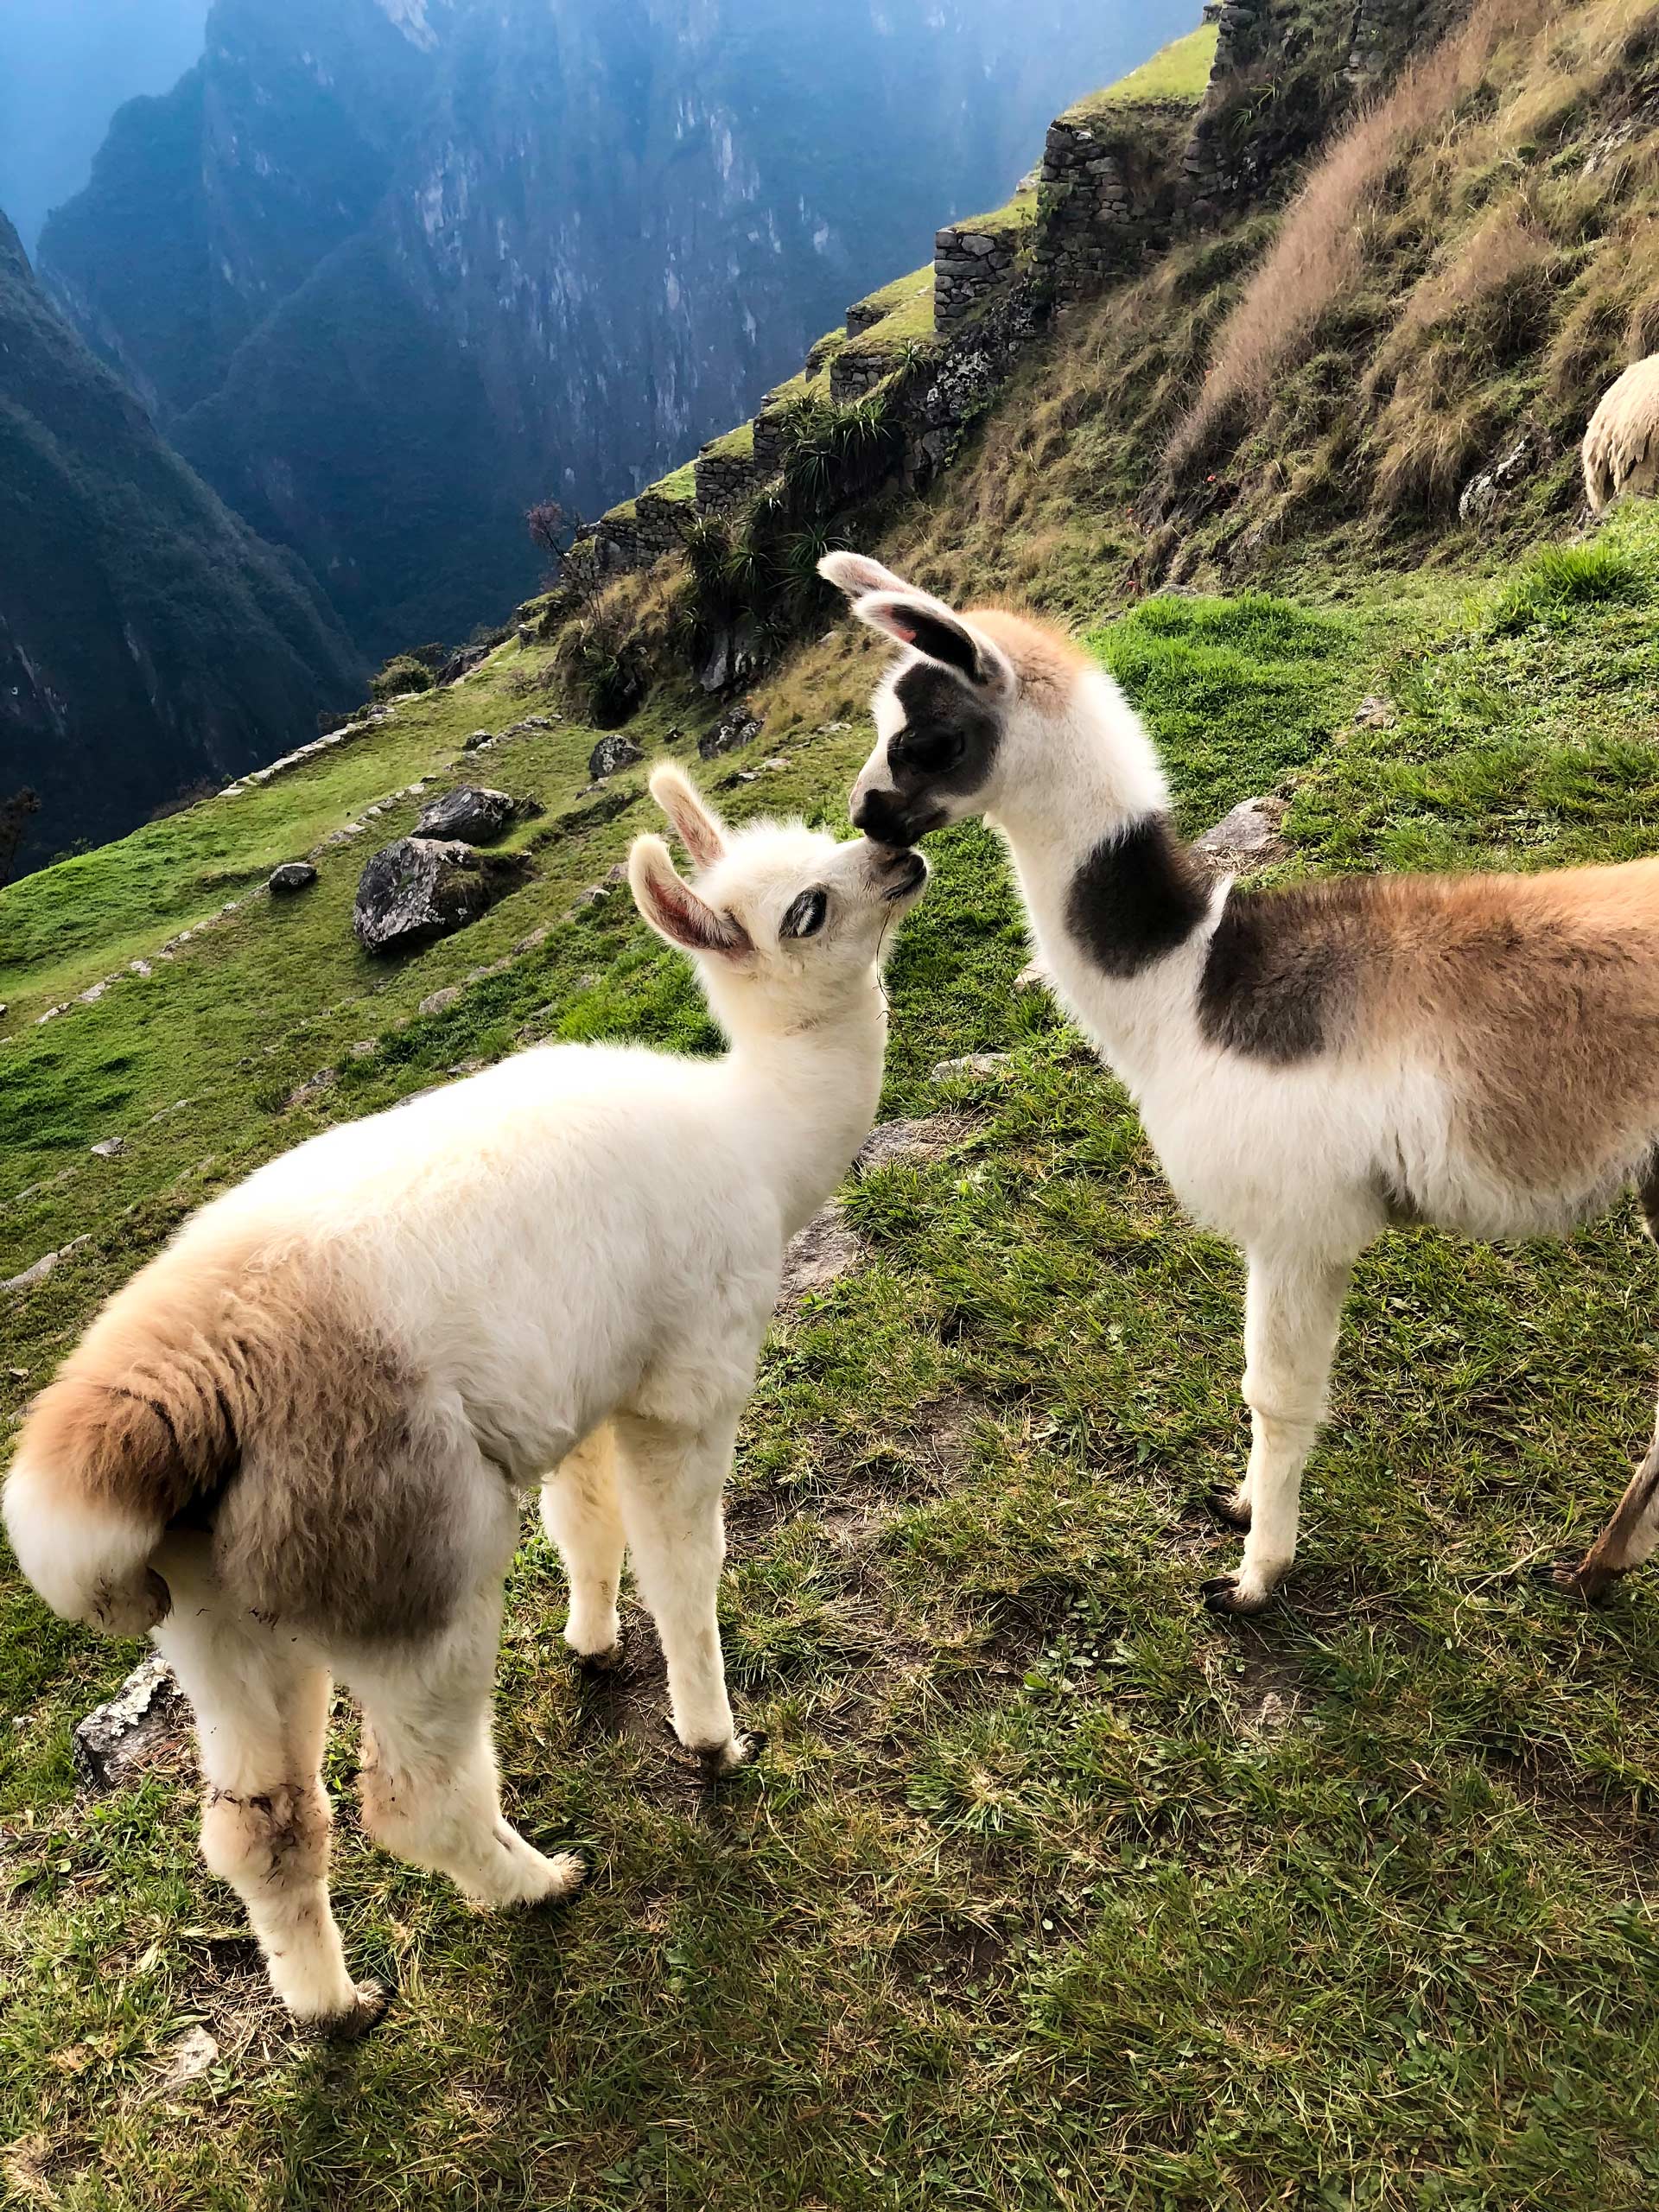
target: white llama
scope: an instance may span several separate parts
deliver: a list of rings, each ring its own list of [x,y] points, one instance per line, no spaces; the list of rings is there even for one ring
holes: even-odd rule
[[[1388,1224],[1415,1220],[1491,1239],[1562,1233],[1636,1183],[1650,1226],[1659,1222],[1659,860],[1522,876],[1351,878],[1267,892],[1217,885],[1173,832],[1166,780],[1147,734],[1109,677],[1056,630],[999,609],[962,615],[863,556],[841,552],[821,564],[864,620],[905,646],[874,699],[878,741],[852,794],[853,819],[869,835],[900,848],[948,821],[982,814],[1007,840],[1043,963],[1065,1004],[1132,1094],[1175,1192],[1195,1215],[1242,1246],[1249,1260],[1243,1393],[1252,1414],[1253,1446],[1243,1485],[1214,1501],[1224,1520],[1248,1532],[1241,1569],[1204,1586],[1213,1611],[1258,1611],[1294,1559],[1301,1474],[1322,1417],[1345,1289],[1357,1253]],[[1611,1522],[1581,1563],[1541,1570],[1556,1589],[1591,1602],[1659,1545],[1659,1432]]]
[[[728,835],[676,768],[663,766],[651,782],[699,870],[689,885],[657,836],[634,842],[630,881],[646,921],[691,956],[731,1050],[707,1061],[617,1046],[544,1048],[306,1143],[205,1208],[105,1309],[31,1410],[3,1495],[6,1527],[25,1574],[57,1612],[118,1635],[152,1634],[194,1705],[206,1788],[203,1855],[242,1895],[278,1993],[300,2018],[361,2030],[384,2009],[385,1991],[350,1977],[327,1890],[329,1809],[320,1775],[332,1675],[346,1682],[364,1708],[363,1820],[376,1840],[493,1907],[566,1897],[583,1878],[579,1858],[535,1851],[503,1817],[489,1723],[505,1571],[517,1543],[521,1493],[537,1485],[571,1587],[567,1641],[582,1658],[604,1662],[618,1643],[617,1588],[626,1548],[662,1641],[678,1738],[718,1770],[741,1765],[760,1745],[734,1729],[716,1622],[724,1477],[789,1240],[840,1180],[874,1116],[887,1030],[878,962],[891,925],[918,895],[927,872],[918,856],[770,823]]]

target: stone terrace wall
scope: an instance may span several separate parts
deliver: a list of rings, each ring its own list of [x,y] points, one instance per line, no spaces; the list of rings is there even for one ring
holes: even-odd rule
[[[1058,302],[1078,299],[1097,293],[1125,264],[1136,211],[1129,177],[1121,156],[1104,144],[1096,127],[1087,120],[1060,118],[1050,126],[1040,174],[1036,259],[1052,296]]]
[[[698,516],[728,512],[742,503],[757,487],[760,474],[754,454],[703,448],[695,461],[695,508]]]
[[[976,230],[970,225],[944,227],[936,233],[934,263],[934,323],[939,332],[961,322],[1007,286],[1013,275],[1020,248],[1031,234],[1025,225],[1007,225],[987,230]],[[852,310],[849,313],[849,333],[852,334]]]

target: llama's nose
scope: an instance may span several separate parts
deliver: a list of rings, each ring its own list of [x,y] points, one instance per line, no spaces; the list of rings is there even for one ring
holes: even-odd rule
[[[862,793],[853,810],[853,825],[874,842],[895,848],[907,847],[914,842],[913,833],[907,825],[895,792],[873,789]]]

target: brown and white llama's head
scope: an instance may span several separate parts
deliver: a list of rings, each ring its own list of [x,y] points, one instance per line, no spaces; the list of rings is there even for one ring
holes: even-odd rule
[[[1058,794],[1086,765],[1091,793],[1129,818],[1162,810],[1168,802],[1164,781],[1144,733],[1109,676],[1060,630],[1034,618],[995,607],[960,613],[864,556],[842,550],[824,556],[819,572],[848,596],[858,618],[905,649],[878,684],[871,705],[878,741],[854,788],[849,808],[855,824],[880,842],[906,848],[950,822],[982,814],[1001,819],[1035,792]]]
[[[641,914],[659,934],[692,956],[713,1008],[728,1033],[800,1030],[832,1019],[868,992],[897,921],[919,898],[929,873],[921,855],[860,838],[841,842],[802,823],[760,822],[730,830],[676,766],[664,762],[652,774],[650,788],[678,835],[696,873],[691,881],[679,875],[664,841],[652,834],[636,838],[630,856],[630,882]]]

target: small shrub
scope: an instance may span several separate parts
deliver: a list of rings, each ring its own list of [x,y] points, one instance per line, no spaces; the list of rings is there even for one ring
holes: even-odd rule
[[[424,691],[432,688],[434,679],[432,669],[413,653],[401,653],[390,658],[372,680],[371,690],[374,700],[383,702],[407,693]]]

